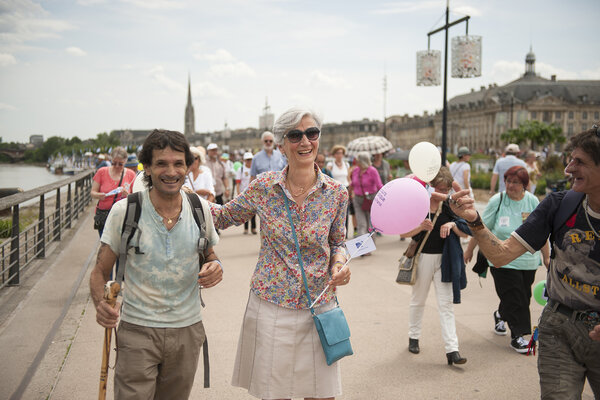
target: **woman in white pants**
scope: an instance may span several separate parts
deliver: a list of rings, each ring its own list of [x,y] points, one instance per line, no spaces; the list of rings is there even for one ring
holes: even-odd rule
[[[424,239],[426,232],[431,231],[419,256],[415,286],[412,287],[412,293],[409,312],[409,352],[416,354],[420,353],[419,340],[422,330],[422,321],[427,297],[432,281],[435,288],[443,340],[448,364],[463,364],[468,360],[460,356],[453,309],[453,303],[460,303],[460,289],[466,287],[465,267],[462,254],[459,237],[466,237],[470,232],[464,221],[460,219],[452,212],[447,204],[431,198],[430,203],[430,212],[428,218],[423,221],[420,226],[401,236],[410,237],[420,242]],[[452,185],[453,178],[447,167],[443,167],[431,183],[437,193],[448,193]],[[439,209],[439,213],[434,226],[433,221]]]

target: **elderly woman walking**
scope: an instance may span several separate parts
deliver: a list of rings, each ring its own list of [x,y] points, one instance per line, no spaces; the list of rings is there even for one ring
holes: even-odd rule
[[[547,241],[541,251],[543,259],[538,252],[524,254],[501,268],[496,268],[489,263],[494,281],[496,292],[500,300],[498,308],[493,314],[494,322],[494,333],[503,336],[507,334],[505,320],[511,330],[511,340],[510,345],[517,353],[527,353],[529,341],[522,336],[531,334],[530,300],[532,292],[531,288],[535,278],[537,268],[543,263],[549,266],[549,245]],[[506,190],[493,196],[490,200],[482,215],[482,221],[494,235],[503,240],[509,238],[513,232],[526,220],[529,215],[539,204],[539,200],[527,190],[529,182],[529,174],[525,167],[519,166],[513,166],[505,172],[504,177]],[[477,244],[477,240],[472,238],[465,252],[464,256],[466,263],[472,259],[473,251]]]
[[[264,399],[286,399],[302,397],[309,399],[332,399],[342,393],[338,361],[328,366],[314,325],[304,287],[300,263],[301,258],[305,271],[312,300],[327,287],[331,285],[315,307],[316,314],[334,308],[336,301],[336,286],[347,284],[351,275],[347,267],[339,272],[347,257],[344,245],[346,210],[349,195],[343,185],[322,173],[315,163],[319,148],[321,119],[309,110],[294,108],[281,115],[275,123],[273,133],[288,161],[288,166],[281,171],[267,171],[253,180],[245,191],[223,206],[212,204],[211,209],[217,227],[222,229],[243,223],[256,213],[260,219],[261,249],[251,282],[250,293],[243,321],[234,368],[232,384],[247,389],[251,395]],[[296,249],[295,235],[300,244],[300,255]]]
[[[366,206],[373,200],[375,195],[383,185],[378,172],[371,164],[371,158],[369,152],[358,152],[357,157],[358,168],[353,169],[351,176],[351,184],[354,195],[353,199],[358,228],[358,236],[367,233],[370,227],[370,207]]]

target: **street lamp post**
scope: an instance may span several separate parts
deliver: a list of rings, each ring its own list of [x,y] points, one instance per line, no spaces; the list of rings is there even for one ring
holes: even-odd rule
[[[462,22],[466,21],[467,27],[467,36],[468,34],[468,21],[471,16],[466,16],[455,21],[449,23],[449,0],[447,0],[445,19],[445,25],[428,33],[428,40],[433,35],[441,31],[445,31],[444,67],[443,90],[443,101],[442,124],[442,165],[446,165],[447,141],[447,93],[448,51],[448,32],[449,28]]]

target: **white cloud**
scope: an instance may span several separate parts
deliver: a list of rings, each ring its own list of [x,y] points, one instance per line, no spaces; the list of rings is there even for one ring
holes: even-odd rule
[[[588,79],[595,80],[600,79],[600,67],[593,69],[588,69],[580,71],[569,71],[553,65],[541,62],[535,62],[535,68],[536,74],[549,80],[552,75],[556,75],[557,80],[567,80]],[[525,66],[523,62],[517,61],[511,61],[501,60],[495,62],[489,75],[491,82],[495,82],[501,85],[508,83],[522,76],[525,71]]]
[[[489,79],[491,82],[495,82],[501,85],[505,84],[516,79],[524,73],[524,64],[523,62],[500,60],[494,63],[491,70],[489,75]]]
[[[217,64],[210,66],[209,71],[210,74],[216,77],[224,77],[228,76],[233,77],[255,77],[256,75],[255,71],[249,66],[245,63],[240,61],[227,63]]]
[[[155,10],[181,9],[183,9],[186,7],[185,3],[181,1],[169,0],[121,0],[124,2],[140,8]]]
[[[336,74],[331,74],[318,70],[312,70],[307,80],[307,84],[314,87],[327,88],[347,89],[352,86],[342,77]]]
[[[72,46],[65,49],[66,52],[72,55],[77,56],[86,56],[87,54],[86,52],[81,49],[77,47]]]
[[[99,4],[104,4],[108,1],[106,0],[77,0],[77,3],[80,5],[85,6],[89,6]]]
[[[150,77],[156,82],[160,85],[170,90],[183,92],[187,89],[181,83],[168,77],[164,72],[164,68],[159,65],[154,67],[153,67],[148,70],[144,71],[145,75]]]
[[[392,14],[411,13],[416,11],[432,9],[436,8],[440,8],[440,1],[416,1],[408,1],[388,3],[383,4],[382,6],[376,9],[371,11],[374,14]]]
[[[12,54],[4,53],[0,53],[0,67],[16,64],[16,59]]]
[[[198,54],[194,55],[194,58],[204,60],[211,62],[220,62],[220,63],[236,61],[235,57],[228,51],[224,49],[218,49],[212,54]]]
[[[242,61],[237,60],[230,52],[221,48],[212,53],[198,53],[194,54],[194,58],[200,60],[206,60],[211,64],[208,71],[211,76],[216,77],[256,77],[256,72],[249,65]],[[201,51],[198,45],[196,51]]]
[[[227,99],[233,97],[231,93],[224,88],[217,86],[210,82],[205,81],[193,85],[194,89],[192,94],[197,95],[203,98],[218,98]]]
[[[438,0],[415,0],[411,1],[405,1],[385,3],[382,6],[371,11],[374,14],[405,14],[428,10],[438,10],[443,11],[442,3]],[[457,1],[452,4],[451,10],[451,14],[454,13],[462,14],[472,16],[478,16],[482,15],[481,11],[470,5]]]
[[[0,111],[12,111],[17,110],[17,108],[9,104],[4,103],[0,103]]]
[[[58,37],[61,32],[74,28],[68,22],[57,19],[50,18],[47,11],[40,5],[34,3],[30,0],[7,0],[0,4],[0,43],[11,44],[18,44],[41,39]]]

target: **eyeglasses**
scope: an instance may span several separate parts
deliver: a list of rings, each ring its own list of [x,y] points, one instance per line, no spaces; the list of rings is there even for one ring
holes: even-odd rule
[[[593,131],[594,129],[595,131],[596,136],[600,138],[600,130],[598,125],[594,124],[592,127]]]
[[[265,140],[262,142],[267,143],[273,143],[273,140]]]
[[[290,131],[283,136],[286,138],[292,143],[299,143],[302,139],[303,135],[305,135],[309,141],[315,141],[319,139],[321,131],[316,127],[312,127],[303,131],[296,129]]]
[[[124,166],[124,162],[113,162],[112,165],[117,166]]]

